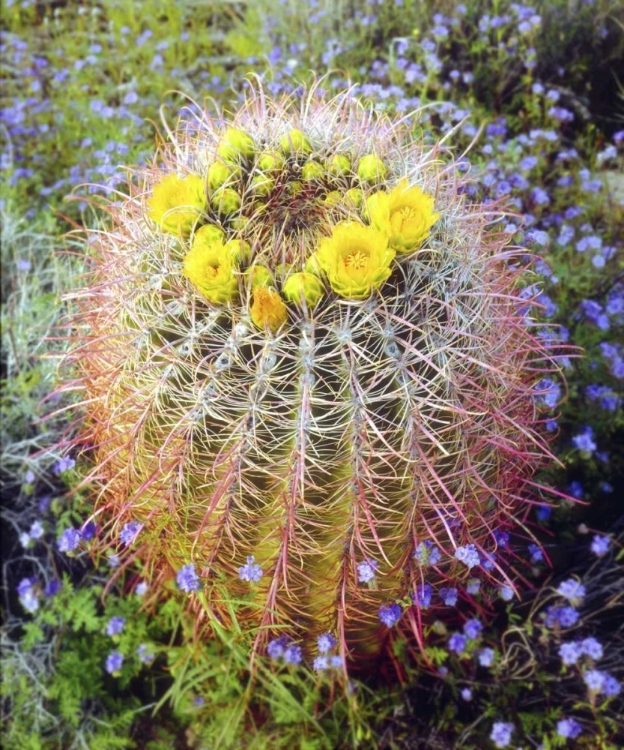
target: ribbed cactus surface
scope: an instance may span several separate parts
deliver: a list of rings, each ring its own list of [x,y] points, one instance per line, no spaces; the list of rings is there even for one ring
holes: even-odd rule
[[[132,546],[156,580],[171,577],[184,566],[194,564],[208,603],[227,617],[219,602],[224,592],[246,603],[239,615],[257,630],[256,649],[283,632],[308,644],[325,631],[338,635],[341,655],[375,650],[391,622],[418,632],[426,608],[444,607],[454,588],[461,599],[511,584],[502,531],[522,526],[534,494],[531,477],[548,456],[535,401],[535,383],[554,368],[550,354],[527,320],[521,289],[526,267],[504,233],[489,226],[495,214],[464,199],[457,170],[440,148],[426,147],[403,127],[358,105],[347,92],[329,101],[313,90],[301,98],[271,102],[259,88],[227,123],[207,115],[177,131],[150,168],[137,170],[127,200],[110,205],[111,230],[96,235],[93,276],[81,296],[73,360],[80,368],[88,429],[81,439],[91,450],[101,491],[98,509],[119,530],[131,520],[143,525]]]

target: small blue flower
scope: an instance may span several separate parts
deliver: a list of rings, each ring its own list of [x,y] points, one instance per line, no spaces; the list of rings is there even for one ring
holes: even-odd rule
[[[246,564],[238,569],[239,573],[239,577],[241,580],[253,583],[258,583],[263,575],[263,570],[259,565],[255,563],[255,556],[248,556]]]
[[[505,601],[511,601],[514,596],[514,589],[509,586],[502,586],[499,590],[499,594],[501,598]]]
[[[566,738],[575,739],[582,733],[582,728],[579,722],[572,718],[569,718],[558,721],[557,726],[557,734],[561,737]]]
[[[290,643],[284,650],[283,658],[286,663],[297,665],[301,663],[302,659],[302,649],[298,644]]]
[[[142,579],[137,585],[135,589],[135,594],[140,597],[144,596],[147,591],[149,587],[147,581],[143,580]]]
[[[273,659],[278,660],[284,656],[285,649],[289,642],[288,636],[282,635],[269,642],[267,649],[267,654]]]
[[[570,578],[562,582],[557,589],[558,593],[569,601],[573,605],[578,604],[585,597],[586,591],[585,587],[578,581],[576,579]]]
[[[594,692],[599,693],[603,690],[605,682],[605,673],[598,670],[587,670],[583,676],[583,680],[589,689]]]
[[[111,636],[118,635],[122,633],[125,625],[126,620],[124,617],[116,616],[111,618],[107,624],[106,629],[106,635]]]
[[[418,564],[424,567],[428,565],[435,565],[441,560],[441,552],[439,548],[433,544],[430,540],[428,540],[419,543],[416,547],[414,555],[414,559],[418,562]]]
[[[60,590],[61,586],[60,581],[53,579],[49,581],[44,590],[44,597],[50,597],[55,596]]]
[[[472,698],[472,691],[469,687],[465,687],[461,689],[460,694],[462,699],[466,701],[470,701]]]
[[[483,629],[483,625],[478,619],[474,618],[469,620],[464,623],[463,629],[464,633],[469,639],[473,640],[478,638],[481,633]]]
[[[337,645],[337,640],[331,633],[327,632],[319,636],[317,640],[318,650],[320,654],[325,654],[333,650]]]
[[[327,669],[329,666],[329,657],[324,655],[316,657],[313,661],[313,668],[317,671],[321,671]]]
[[[130,521],[124,525],[120,533],[120,540],[126,547],[131,545],[143,528],[144,524],[137,521]]]
[[[474,595],[478,594],[480,589],[481,583],[479,579],[475,578],[472,578],[467,581],[466,590],[468,594]]]
[[[587,637],[581,642],[580,646],[582,653],[595,660],[602,658],[603,654],[603,647],[597,639],[593,637]]]
[[[443,602],[448,606],[453,606],[457,603],[458,595],[458,589],[450,587],[440,589],[439,595]]]
[[[44,529],[42,523],[39,521],[34,521],[31,525],[30,529],[28,533],[31,539],[39,540],[44,534]]]
[[[81,539],[80,531],[74,528],[67,528],[62,534],[58,542],[58,548],[60,551],[65,553],[74,551],[80,543]]]
[[[579,659],[583,654],[583,650],[580,644],[575,642],[563,642],[559,648],[558,652],[562,660],[563,664],[568,665],[576,664]]]
[[[397,603],[386,605],[382,605],[379,610],[379,617],[382,623],[389,627],[393,627],[400,619],[402,615],[402,609]]]
[[[515,728],[512,722],[495,722],[491,731],[490,738],[494,743],[497,748],[503,748],[507,747],[511,741],[512,734]]]
[[[368,559],[357,564],[358,581],[362,583],[368,583],[374,580],[376,572],[378,568],[378,564],[376,561]]]
[[[466,565],[470,569],[480,564],[480,557],[476,547],[473,543],[467,545],[458,547],[455,552],[455,557]]]
[[[427,609],[431,606],[432,596],[432,586],[426,583],[422,583],[418,588],[413,597],[414,604],[416,604],[422,609]]]
[[[467,643],[466,637],[459,633],[455,633],[448,639],[448,650],[459,654],[464,651]]]
[[[124,661],[124,657],[119,651],[113,651],[107,656],[105,668],[109,674],[113,674],[118,673],[121,669]]]
[[[619,695],[621,691],[621,683],[614,677],[608,673],[604,673],[604,679],[603,692],[605,696],[610,697]]]
[[[150,650],[146,644],[142,643],[137,648],[136,652],[138,657],[141,662],[146,664],[152,662],[155,657],[154,653],[150,651]]]
[[[195,591],[200,590],[201,586],[200,580],[195,571],[195,565],[192,563],[183,567],[177,574],[176,579],[178,587],[183,591],[188,593]]]
[[[485,556],[481,564],[484,569],[490,571],[494,569],[497,556],[496,553],[485,553]]]
[[[71,469],[75,466],[75,460],[67,456],[58,460],[54,465],[52,469],[53,474],[57,475],[57,476]]]
[[[34,578],[25,578],[21,580],[17,587],[17,591],[20,602],[26,611],[33,614],[39,609],[39,602],[35,587],[38,579]]]
[[[602,557],[608,553],[611,543],[611,539],[607,536],[603,536],[595,535],[591,543],[590,548],[593,553],[598,557]]]
[[[95,536],[97,529],[97,525],[93,522],[88,522],[84,524],[80,532],[81,536],[84,541],[89,541]]]
[[[494,663],[495,651],[491,648],[487,647],[482,649],[479,653],[478,659],[481,666],[485,667],[489,667]]]
[[[582,452],[591,454],[596,450],[597,446],[593,439],[594,432],[592,426],[586,426],[582,432],[572,438],[572,441],[577,448]]]
[[[537,544],[531,543],[527,548],[531,557],[531,561],[536,564],[543,561],[544,557],[543,551]]]

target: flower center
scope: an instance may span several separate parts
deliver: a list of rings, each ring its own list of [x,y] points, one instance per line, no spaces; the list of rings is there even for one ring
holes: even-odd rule
[[[345,266],[354,270],[359,270],[367,266],[369,258],[367,254],[361,251],[355,251],[346,256],[344,260]]]

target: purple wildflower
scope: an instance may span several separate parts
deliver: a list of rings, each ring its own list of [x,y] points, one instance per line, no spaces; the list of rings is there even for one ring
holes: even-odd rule
[[[34,588],[37,583],[37,578],[23,578],[17,586],[17,591],[20,603],[21,603],[25,610],[32,614],[38,610],[39,606],[39,601]]]
[[[140,597],[144,596],[148,589],[148,585],[147,581],[143,580],[137,584],[137,585],[135,589],[135,594]]]
[[[313,661],[313,667],[315,671],[321,671],[327,669],[329,666],[329,657],[322,655],[316,657]]]
[[[74,528],[67,528],[62,534],[58,542],[58,549],[63,553],[71,552],[77,548],[80,543],[81,539],[80,531]]]
[[[461,546],[456,549],[455,558],[462,562],[470,569],[480,564],[480,558],[476,546],[473,544],[469,544],[465,546]]]
[[[590,454],[596,450],[597,446],[593,439],[593,428],[590,426],[586,426],[582,432],[572,438],[572,441],[579,450]]]
[[[56,595],[60,591],[61,585],[59,581],[55,579],[51,579],[53,580],[49,581],[44,590],[44,597],[51,597]]]
[[[439,595],[443,602],[448,606],[455,606],[458,596],[458,590],[455,588],[443,588],[439,590]]]
[[[130,546],[134,541],[144,526],[144,524],[137,521],[130,521],[124,525],[120,533],[120,541],[126,546]]]
[[[582,728],[578,721],[572,718],[569,718],[558,721],[557,726],[557,734],[561,737],[566,738],[575,739],[582,733]]]
[[[290,643],[284,650],[283,658],[286,663],[297,665],[301,663],[302,659],[302,649],[298,644]]]
[[[602,658],[603,654],[603,647],[597,639],[593,637],[587,637],[581,642],[580,646],[582,653],[595,660]]]
[[[318,650],[320,654],[325,654],[333,650],[337,645],[337,640],[331,633],[327,632],[319,636],[317,640]]]
[[[68,456],[65,456],[58,460],[54,465],[52,469],[53,474],[57,475],[57,476],[71,469],[75,466],[75,460]]]
[[[195,565],[192,563],[183,567],[177,574],[176,579],[178,587],[183,591],[188,593],[199,590],[201,587],[200,581],[195,571]]]
[[[387,605],[382,605],[379,610],[379,617],[382,623],[389,627],[393,627],[400,619],[402,615],[402,610],[399,604],[394,603]]]
[[[570,603],[574,605],[580,602],[585,597],[586,591],[585,587],[578,580],[571,578],[565,580],[558,586],[557,591],[560,595],[567,599]]]
[[[448,639],[448,647],[449,651],[455,652],[459,654],[464,651],[467,643],[466,637],[459,633],[455,633]]]
[[[413,597],[414,603],[418,605],[422,609],[427,609],[431,606],[432,596],[432,586],[426,583],[422,583],[418,588],[416,592]]]
[[[108,673],[113,675],[121,670],[124,661],[124,657],[119,651],[113,651],[107,656],[105,668]]]
[[[538,563],[543,561],[544,557],[542,549],[536,544],[530,543],[527,548],[531,557],[532,563]]]
[[[593,692],[599,693],[603,690],[605,682],[605,673],[598,670],[588,670],[583,674],[583,679],[588,688]]]
[[[472,578],[467,581],[466,588],[467,594],[475,595],[479,593],[481,583],[479,579],[475,578]]]
[[[562,627],[573,627],[577,623],[579,618],[579,614],[575,608],[571,606],[566,606],[559,609],[558,615],[558,619],[559,623]]]
[[[466,701],[470,701],[472,698],[472,691],[470,688],[466,687],[461,689],[460,694],[462,699]]]
[[[94,522],[90,521],[90,522],[85,523],[80,531],[81,536],[84,541],[90,541],[95,535],[97,530],[97,526]]]
[[[620,694],[621,690],[621,683],[614,677],[608,673],[604,673],[604,679],[603,692],[605,696],[610,697],[616,696]]]
[[[255,563],[255,556],[248,556],[246,564],[238,569],[239,573],[239,578],[244,581],[255,583],[258,583],[263,575],[263,570],[259,565]]]
[[[595,535],[591,543],[590,548],[593,553],[598,557],[602,557],[608,553],[611,543],[611,539],[607,536],[603,536]]]
[[[491,731],[490,738],[494,743],[497,748],[504,748],[508,746],[511,740],[511,737],[515,727],[511,722],[495,722]]]
[[[464,623],[463,629],[464,633],[469,639],[473,640],[478,638],[481,633],[483,629],[483,625],[478,619],[474,618],[469,620]]]
[[[488,647],[489,648],[483,648],[479,653],[478,661],[481,666],[485,667],[489,667],[493,664],[494,660],[495,653],[493,649]]]
[[[154,653],[150,651],[146,644],[142,643],[137,648],[136,652],[139,659],[142,663],[150,663],[154,658]]]
[[[501,598],[505,601],[511,601],[514,596],[514,589],[509,586],[502,586],[499,590],[499,594]]]
[[[358,581],[362,583],[367,583],[371,582],[375,579],[375,575],[378,568],[378,564],[376,561],[368,559],[357,564]]]
[[[116,616],[111,618],[107,624],[106,629],[106,635],[110,636],[114,636],[118,635],[122,633],[125,625],[126,620],[124,617]]]
[[[289,642],[288,636],[282,635],[269,642],[267,649],[267,654],[273,659],[279,659],[283,657],[285,649]]]
[[[581,644],[574,642],[563,642],[559,648],[558,652],[564,665],[575,665],[583,653],[583,650]]]
[[[429,539],[420,543],[416,546],[414,558],[421,566],[435,565],[441,560],[441,552],[439,548],[433,544]]]

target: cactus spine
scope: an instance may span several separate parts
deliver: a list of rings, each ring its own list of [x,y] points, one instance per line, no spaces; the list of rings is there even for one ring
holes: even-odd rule
[[[244,613],[260,650],[282,628],[305,643],[325,632],[336,633],[344,656],[377,649],[387,628],[380,620],[380,608],[402,601],[400,627],[418,632],[430,587],[436,607],[440,589],[454,587],[466,598],[466,580],[479,580],[485,593],[510,580],[509,563],[499,554],[500,530],[524,524],[535,471],[549,456],[534,398],[535,382],[554,367],[552,357],[521,310],[522,263],[504,235],[488,227],[493,213],[465,202],[453,164],[442,165],[440,149],[428,149],[396,125],[353,102],[348,92],[328,101],[313,89],[300,100],[269,101],[258,87],[225,129],[206,116],[162,147],[159,164],[139,172],[126,201],[110,206],[112,229],[98,238],[93,279],[82,295],[78,320],[84,331],[70,360],[80,367],[88,429],[80,440],[95,449],[95,475],[101,483],[100,509],[115,527],[132,520],[145,524],[133,547],[156,581],[194,563],[209,605],[219,609],[219,591],[249,601]]]

